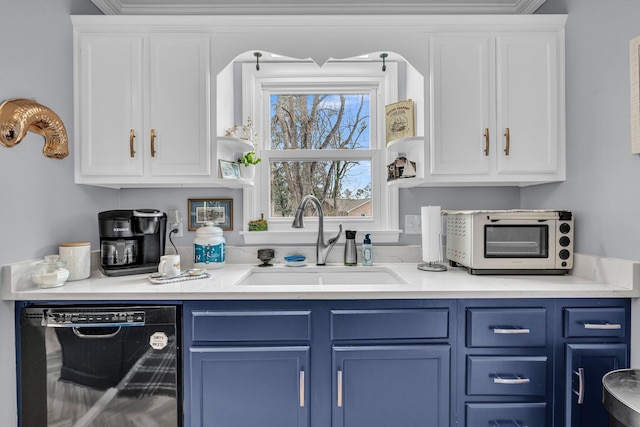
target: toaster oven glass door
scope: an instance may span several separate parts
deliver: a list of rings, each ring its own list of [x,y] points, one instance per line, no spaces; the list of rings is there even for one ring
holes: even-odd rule
[[[502,224],[500,225],[485,225],[484,232],[484,258],[549,258],[549,226],[545,224],[510,225]]]

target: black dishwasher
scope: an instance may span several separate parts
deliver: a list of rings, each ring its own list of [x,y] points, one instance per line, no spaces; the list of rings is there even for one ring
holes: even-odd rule
[[[180,345],[179,306],[130,306],[51,306],[24,306],[20,311],[20,427],[120,427],[125,426],[176,427],[181,425],[181,405],[179,349]]]

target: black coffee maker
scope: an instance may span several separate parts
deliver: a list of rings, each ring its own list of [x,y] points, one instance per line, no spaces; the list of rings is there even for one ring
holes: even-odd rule
[[[160,257],[164,254],[166,239],[166,214],[160,211],[151,209],[139,209],[135,210],[116,210],[106,211],[98,213],[101,256],[101,270],[108,276],[117,276],[156,272],[160,261]]]

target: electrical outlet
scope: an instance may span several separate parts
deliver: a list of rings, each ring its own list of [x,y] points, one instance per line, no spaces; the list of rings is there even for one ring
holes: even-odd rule
[[[421,221],[421,215],[405,215],[405,227],[404,234],[422,234]]]
[[[183,237],[183,228],[182,219],[180,213],[178,209],[170,209],[168,212],[168,229],[169,233],[177,228],[177,232],[170,234],[170,236],[179,237]]]
[[[177,229],[177,232],[173,233],[172,236],[177,237],[183,237],[183,225],[180,221],[179,223],[170,223],[169,226],[169,230],[170,232],[176,229]]]

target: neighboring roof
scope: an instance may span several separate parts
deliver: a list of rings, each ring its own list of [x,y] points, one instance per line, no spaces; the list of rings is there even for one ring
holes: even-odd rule
[[[354,210],[363,206],[371,203],[371,199],[337,199],[337,210],[340,212],[344,212],[348,213]],[[334,208],[333,199],[328,199],[323,202],[328,206]]]

